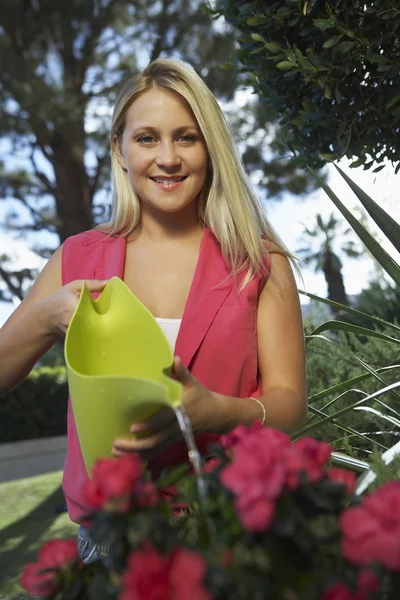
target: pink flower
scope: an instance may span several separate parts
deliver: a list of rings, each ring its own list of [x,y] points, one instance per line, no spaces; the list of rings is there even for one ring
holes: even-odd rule
[[[300,439],[292,444],[290,448],[285,451],[285,460],[287,468],[287,483],[290,489],[295,489],[300,484],[300,473],[306,475],[308,481],[312,483],[319,481],[324,475],[324,468],[329,460],[331,453],[331,449],[330,445],[324,442],[320,442],[310,437],[306,437]]]
[[[164,557],[155,548],[148,546],[143,549],[132,553],[128,558],[126,571],[123,576],[123,590],[118,600],[188,600],[211,600],[211,595],[204,585],[204,579],[206,567],[203,559],[198,553],[179,548]]]
[[[380,580],[377,574],[373,571],[369,569],[362,569],[359,573],[357,579],[357,588],[359,592],[368,598],[370,595],[375,593],[379,589],[380,585]]]
[[[221,447],[227,450],[232,448],[236,446],[241,440],[247,437],[253,433],[260,431],[263,427],[261,424],[261,420],[255,420],[248,428],[244,425],[240,425],[231,431],[221,436],[219,440]]]
[[[158,503],[159,499],[159,495],[154,484],[151,482],[143,482],[136,486],[135,493],[135,504],[140,507],[153,507]]]
[[[342,550],[344,557],[352,563],[367,566],[374,563],[380,564],[391,570],[400,571],[400,514],[398,508],[400,504],[400,482],[394,480],[384,485],[369,496],[365,498],[362,505],[358,507],[352,507],[345,510],[340,519],[340,525],[342,533]]]
[[[111,507],[118,508],[122,511],[126,512],[129,508],[131,503],[131,499],[135,486],[140,480],[142,473],[142,464],[137,455],[127,453],[117,459],[99,459],[96,463],[93,469],[92,479],[89,479],[84,486],[84,495],[89,505],[94,509],[99,509]]]
[[[44,544],[40,550],[37,563],[31,563],[26,566],[21,577],[21,586],[31,595],[42,597],[47,597],[59,588],[62,582],[60,576],[61,572],[69,569],[71,565],[78,557],[77,543],[75,539],[59,540],[54,539]],[[46,570],[46,573],[40,572]]]
[[[234,492],[237,496],[236,507],[243,526],[250,531],[263,531],[268,528],[274,516],[276,499],[280,496],[284,488],[286,472],[283,464],[280,460],[280,455],[284,448],[290,444],[290,438],[272,429],[264,428],[256,434],[250,434],[236,444],[234,461],[222,470],[220,478],[223,485]]]
[[[327,473],[329,479],[334,482],[341,483],[345,485],[346,493],[350,495],[354,493],[356,482],[356,474],[348,470],[335,467],[331,467]]]
[[[217,458],[212,458],[206,462],[204,466],[203,471],[205,473],[212,473],[214,470],[218,468],[221,463],[221,460]]]
[[[55,571],[51,572],[41,573],[43,567],[38,563],[31,563],[26,565],[23,571],[20,582],[21,587],[25,589],[31,596],[37,596],[41,598],[45,598],[51,595],[59,587],[59,583],[57,580]]]
[[[329,587],[323,594],[322,600],[367,600],[367,598],[359,593],[353,593],[346,584],[339,582]]]

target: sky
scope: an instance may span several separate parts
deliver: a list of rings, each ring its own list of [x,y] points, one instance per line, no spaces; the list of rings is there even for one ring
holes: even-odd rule
[[[307,244],[302,234],[304,226],[313,227],[317,213],[321,214],[325,222],[332,212],[338,219],[343,220],[345,229],[347,224],[341,214],[323,190],[318,190],[304,200],[300,200],[296,198],[287,198],[282,203],[272,202],[266,204],[266,212],[269,219],[291,251],[295,251]],[[350,161],[342,160],[339,164],[342,169],[389,214],[400,224],[400,209],[399,194],[400,174],[395,175],[392,167],[388,166],[377,174],[359,168],[353,169],[348,167]],[[374,277],[374,267],[376,263],[369,255],[358,259],[347,259],[339,252],[344,238],[339,238],[335,249],[339,254],[343,263],[343,275],[346,292],[350,295],[355,295],[368,285],[368,281]],[[337,171],[332,165],[329,169],[328,183],[345,206],[350,210],[354,212],[361,204]],[[302,272],[305,291],[326,297],[327,291],[326,283],[322,273],[315,274],[312,267],[302,266]],[[400,255],[390,243],[386,240],[370,217],[368,223],[371,230],[384,249],[400,264]],[[350,238],[357,242],[361,250],[362,246],[355,233]]]
[[[290,251],[294,252],[304,245],[303,231],[304,225],[312,227],[318,213],[326,220],[332,212],[341,219],[341,214],[321,189],[305,198],[298,198],[287,196],[283,201],[267,201],[264,206],[268,218]],[[389,165],[377,174],[357,168],[349,169],[348,161],[344,160],[339,163],[343,170],[393,217],[400,223],[400,212],[399,191],[400,175],[395,175],[393,170]],[[346,259],[342,256],[344,281],[346,290],[349,295],[357,294],[365,287],[374,274],[374,261],[367,257],[355,260]],[[22,240],[16,240],[10,232],[3,232],[0,238],[0,255],[6,252],[11,256],[14,267],[42,267],[46,261],[37,257],[29,248],[29,244]],[[360,205],[357,199],[334,168],[330,166],[329,171],[328,182],[343,203],[351,210]],[[327,290],[323,274],[314,272],[311,267],[301,266],[303,282],[297,282],[300,288],[317,295],[326,296]],[[17,306],[10,303],[0,303],[0,326]],[[381,241],[386,250],[400,263],[400,256],[386,239]],[[342,238],[338,238],[336,251],[340,252]],[[307,299],[303,296],[301,300],[306,303]],[[375,226],[371,221],[371,230]],[[379,231],[375,228],[379,240]]]

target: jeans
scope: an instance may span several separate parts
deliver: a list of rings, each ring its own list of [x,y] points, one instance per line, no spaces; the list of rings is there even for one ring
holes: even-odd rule
[[[110,544],[106,543],[96,544],[91,538],[86,527],[80,525],[78,532],[78,551],[81,559],[85,564],[89,564],[99,560],[106,566],[109,566]]]

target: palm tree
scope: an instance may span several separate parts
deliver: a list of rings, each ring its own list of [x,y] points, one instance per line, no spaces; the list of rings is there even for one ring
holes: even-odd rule
[[[363,252],[358,249],[355,241],[343,239],[352,232],[351,228],[342,229],[343,222],[338,220],[332,212],[328,219],[324,222],[321,215],[317,213],[315,225],[312,228],[304,226],[303,235],[310,241],[309,245],[298,250],[298,252],[302,257],[305,264],[315,264],[315,272],[323,271],[328,288],[328,298],[333,301],[348,305],[349,303],[344,284],[342,273],[342,263],[338,255],[334,249],[339,241],[343,240],[340,246],[340,252],[350,258],[359,258]],[[315,242],[318,241],[318,247],[315,251]]]

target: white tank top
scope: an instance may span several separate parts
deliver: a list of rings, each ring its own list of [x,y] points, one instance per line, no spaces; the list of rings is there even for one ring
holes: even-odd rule
[[[154,318],[160,326],[169,342],[173,352],[174,352],[177,338],[179,330],[181,323],[181,319],[174,319],[158,318]]]

